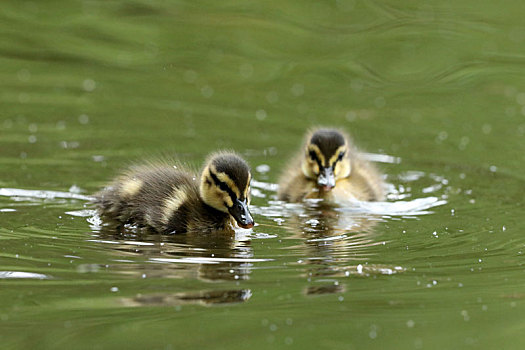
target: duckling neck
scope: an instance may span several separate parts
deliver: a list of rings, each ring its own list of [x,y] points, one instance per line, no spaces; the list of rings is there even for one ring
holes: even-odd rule
[[[204,225],[202,226],[213,226],[217,230],[221,230],[226,229],[230,221],[230,215],[211,206],[201,200],[202,206],[202,210],[200,211],[201,215],[201,220]]]

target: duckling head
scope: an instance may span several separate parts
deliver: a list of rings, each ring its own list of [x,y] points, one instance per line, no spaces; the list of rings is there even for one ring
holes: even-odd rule
[[[246,162],[234,153],[217,153],[210,156],[201,175],[200,192],[201,197],[206,204],[218,210],[229,214],[235,219],[239,226],[246,228],[250,228],[254,226],[254,221],[249,211],[248,207],[250,200],[250,185],[251,175],[250,170]]]
[[[304,175],[308,178],[315,180],[319,188],[326,192],[330,191],[336,185],[336,181],[349,176],[351,169],[351,164],[349,156],[349,147],[347,139],[342,133],[334,129],[318,129],[308,136],[305,148],[305,156],[302,162],[302,170]]]

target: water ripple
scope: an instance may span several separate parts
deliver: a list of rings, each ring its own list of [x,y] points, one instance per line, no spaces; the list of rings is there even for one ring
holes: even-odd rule
[[[46,279],[52,279],[52,277],[48,275],[36,273],[19,271],[0,271],[0,279],[37,279],[41,280]]]
[[[68,199],[76,199],[89,201],[93,199],[92,197],[83,195],[77,193],[69,192],[56,191],[42,190],[30,190],[11,188],[0,188],[0,196],[14,197],[18,197],[30,199],[53,199],[57,198]]]

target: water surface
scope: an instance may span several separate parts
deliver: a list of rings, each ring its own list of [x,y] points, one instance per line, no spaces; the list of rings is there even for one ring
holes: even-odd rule
[[[155,1],[56,1],[49,2],[5,1],[1,8],[0,81],[0,339],[3,348],[150,349],[209,348],[386,349],[521,349],[525,345],[523,313],[525,278],[523,204],[525,149],[525,31],[519,2],[455,1],[426,2],[352,1],[315,2]],[[175,155],[198,169],[208,153],[221,147],[239,151],[253,167],[253,215],[259,226],[232,236],[193,234],[170,236],[151,235],[130,231],[120,235],[104,228],[87,199],[130,163],[161,155]],[[313,125],[332,125],[346,129],[384,172],[388,186],[388,201],[329,207],[318,201],[290,205],[276,200],[275,184],[280,171],[300,145],[304,131]]]

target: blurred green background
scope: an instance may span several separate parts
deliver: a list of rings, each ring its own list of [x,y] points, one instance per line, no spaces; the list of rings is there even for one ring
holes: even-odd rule
[[[428,215],[384,215],[371,221],[369,216],[351,218],[358,224],[349,228],[340,244],[323,242],[326,232],[310,227],[317,236],[312,242],[303,227],[310,217],[325,220],[314,208],[296,218],[271,201],[275,192],[266,190],[254,199],[255,219],[261,224],[249,241],[216,237],[114,237],[69,212],[89,208],[83,200],[25,198],[8,194],[0,198],[0,339],[3,348],[148,349],[208,348],[389,349],[520,349],[524,347],[523,192],[525,185],[525,29],[520,2],[466,1],[167,1],[40,1],[4,0],[0,10],[0,187],[37,190],[94,193],[126,165],[158,154],[173,154],[198,168],[209,152],[223,147],[238,151],[255,167],[269,164],[270,172],[254,172],[255,180],[276,183],[279,171],[298,148],[305,130],[318,124],[346,128],[365,151],[399,157],[402,162],[379,164],[396,191],[414,199],[434,195],[448,202]],[[225,262],[153,264],[150,260],[165,257],[224,256]],[[44,280],[11,278],[13,271],[43,274]],[[389,274],[380,269],[397,267],[404,273]],[[217,294],[226,302],[205,303]],[[234,262],[233,258],[270,260]],[[353,273],[366,265],[365,275]],[[406,180],[417,171],[418,181]],[[403,199],[392,194],[390,202]]]

